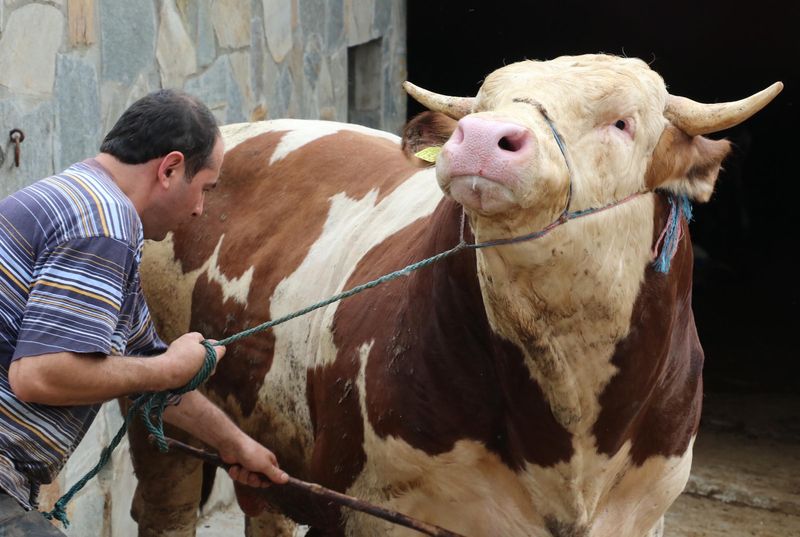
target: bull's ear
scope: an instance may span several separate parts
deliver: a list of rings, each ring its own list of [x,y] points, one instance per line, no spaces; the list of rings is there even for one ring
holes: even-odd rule
[[[730,153],[731,143],[726,140],[714,140],[699,136],[690,136],[672,124],[668,124],[653,152],[645,178],[647,187],[651,190],[659,188],[671,191],[699,202],[705,202],[710,199],[723,161]]]
[[[414,159],[421,165],[430,165],[414,156],[418,152],[429,147],[440,147],[448,140],[456,128],[457,122],[444,114],[437,112],[426,111],[419,114],[410,120],[403,129],[402,140],[402,148],[407,157]]]

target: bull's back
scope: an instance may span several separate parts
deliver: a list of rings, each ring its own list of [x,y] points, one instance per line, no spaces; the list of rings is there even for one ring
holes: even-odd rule
[[[162,337],[168,341],[189,330],[201,331],[206,337],[220,339],[317,302],[341,291],[355,268],[366,253],[414,221],[431,213],[442,197],[431,170],[418,170],[402,155],[397,137],[361,127],[321,121],[282,120],[222,127],[227,151],[217,189],[207,196],[204,215],[159,243],[148,244],[141,269],[147,299]],[[229,345],[226,357],[208,384],[209,393],[250,432],[274,448],[289,471],[304,465],[312,451],[311,417],[308,409],[307,374],[309,368],[327,365],[336,358],[331,327],[337,308],[336,304]]]

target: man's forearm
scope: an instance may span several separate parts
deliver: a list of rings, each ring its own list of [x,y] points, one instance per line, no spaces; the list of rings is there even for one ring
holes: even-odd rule
[[[160,391],[162,385],[157,358],[126,357],[79,354],[67,352],[62,352],[36,356],[25,357],[12,363],[9,370],[9,381],[16,396],[23,401],[55,406],[82,405],[100,403],[122,396],[149,391]]]
[[[238,482],[255,487],[263,487],[267,486],[263,476],[276,483],[285,484],[289,478],[286,472],[282,471],[274,454],[266,447],[240,430],[226,414],[196,390],[184,395],[179,405],[165,409],[164,420],[186,431],[218,451],[222,460],[231,465],[228,471],[229,475]]]
[[[192,391],[183,395],[179,405],[167,407],[164,413],[164,421],[182,429],[217,450],[222,451],[226,445],[235,443],[243,433],[224,412],[211,402],[202,394],[196,391]]]

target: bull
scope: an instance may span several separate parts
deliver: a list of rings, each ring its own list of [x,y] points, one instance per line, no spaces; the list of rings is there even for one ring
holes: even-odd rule
[[[701,410],[703,354],[692,313],[692,246],[680,201],[708,202],[730,143],[703,137],[739,124],[767,104],[781,89],[780,82],[740,102],[707,105],[669,94],[661,77],[640,60],[601,54],[512,63],[488,75],[475,98],[444,97],[408,84],[411,94],[430,109],[407,124],[403,137],[335,122],[280,120],[223,126],[226,154],[220,182],[201,219],[146,248],[141,273],[150,306],[165,340],[192,329],[218,339],[295,310],[464,242],[503,243],[478,250],[467,249],[439,263],[231,345],[205,390],[245,431],[274,450],[287,472],[468,536],[639,537],[662,535],[663,515],[687,483]],[[199,494],[200,463],[152,453],[134,428],[132,442],[139,483],[133,509],[143,535],[193,535]],[[248,517],[247,535],[290,535],[295,523],[308,525],[313,536],[411,535],[410,530],[274,487],[258,490],[236,485],[237,499]],[[412,155],[429,146],[443,146],[434,167]],[[653,266],[656,258],[667,261],[668,271]]]

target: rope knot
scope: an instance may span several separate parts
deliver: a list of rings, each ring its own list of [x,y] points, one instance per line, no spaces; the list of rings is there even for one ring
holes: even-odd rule
[[[69,527],[69,521],[65,509],[65,504],[66,503],[62,504],[63,498],[55,504],[53,509],[50,512],[42,513],[45,518],[49,520],[57,519],[62,524],[65,529]]]

